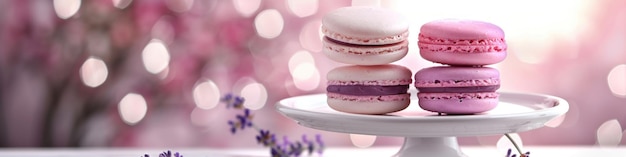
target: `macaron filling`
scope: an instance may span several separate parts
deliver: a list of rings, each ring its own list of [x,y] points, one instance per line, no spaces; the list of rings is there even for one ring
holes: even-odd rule
[[[491,92],[473,93],[421,93],[421,92],[417,94],[418,98],[428,100],[438,100],[459,99],[495,99],[499,97],[499,94],[495,92]]]
[[[421,34],[419,34],[418,37],[418,41],[421,43],[429,44],[446,45],[502,45],[507,43],[504,38],[481,39],[456,39],[442,38],[432,37]]]
[[[398,43],[389,44],[385,45],[356,45],[335,40],[328,37],[324,37],[323,42],[324,49],[332,52],[348,54],[365,55],[376,55],[392,53],[401,53],[404,49],[404,52],[408,51],[408,41],[402,41]]]
[[[466,53],[478,53],[499,52],[503,52],[507,50],[507,45],[503,44],[499,45],[486,45],[482,46],[468,45],[446,45],[428,44],[419,42],[418,44],[420,51],[425,52],[445,52]]]
[[[489,86],[477,86],[457,87],[417,87],[417,88],[419,92],[434,93],[467,93],[486,92],[495,92],[498,88],[499,90],[500,85],[491,85]]]
[[[401,40],[397,42],[387,44],[373,45],[356,44],[350,43],[345,42],[331,38],[332,37],[325,36],[323,40],[327,40],[329,42],[339,45],[351,47],[369,48],[385,47],[389,47],[385,45],[401,45],[403,41],[405,41],[406,40]]]
[[[409,85],[394,85],[390,86],[370,85],[328,85],[327,88],[327,92],[332,93],[342,94],[345,95],[364,96],[385,95],[389,95],[406,94],[409,87]]]
[[[351,44],[356,45],[380,45],[391,44],[403,41],[404,40],[408,37],[408,31],[406,31],[400,34],[388,36],[380,37],[360,37],[362,38],[340,34],[340,33],[329,30],[326,26],[322,25],[322,32],[325,36],[326,37],[339,42]]]
[[[421,78],[417,75],[416,74],[416,79],[415,86],[419,88],[420,87],[436,87],[451,86],[455,87],[466,86],[484,86],[499,85],[500,81],[499,77],[494,78],[480,79],[447,79],[427,80],[427,78]]]

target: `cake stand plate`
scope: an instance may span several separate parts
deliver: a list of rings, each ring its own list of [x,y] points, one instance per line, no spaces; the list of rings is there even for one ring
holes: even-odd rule
[[[441,115],[420,109],[415,95],[416,91],[411,91],[412,95],[411,105],[406,109],[398,112],[382,115],[365,115],[345,113],[333,110],[326,104],[326,94],[319,94],[299,96],[284,99],[278,102],[276,106],[277,110],[287,117],[296,121],[300,125],[316,129],[342,133],[365,134],[369,135],[405,137],[404,143],[399,152],[393,156],[406,157],[464,157],[465,155],[460,151],[456,137],[465,136],[479,136],[521,132],[543,127],[545,123],[554,118],[567,112],[569,108],[568,104],[564,99],[550,95],[504,92],[500,92],[499,105],[494,109],[485,113],[470,115]]]

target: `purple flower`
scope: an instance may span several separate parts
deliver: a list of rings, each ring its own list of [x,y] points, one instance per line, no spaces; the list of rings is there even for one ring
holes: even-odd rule
[[[176,152],[172,154],[173,153],[169,150],[164,152],[163,152],[159,154],[159,157],[183,157],[183,155],[179,154],[181,153]],[[151,157],[147,154],[144,154],[143,157]]]
[[[229,93],[230,94],[227,94],[223,97],[222,97],[220,101],[224,102],[228,102],[232,100],[233,96],[233,95]]]
[[[233,135],[234,133],[235,135],[237,128],[239,128],[237,124],[234,122],[229,120],[228,123],[230,127],[230,131]]]
[[[241,129],[244,129],[246,127],[252,127],[253,124],[251,120],[252,120],[252,116],[249,109],[244,109],[244,114],[242,115],[238,115],[236,116],[239,121],[242,125],[241,124]]]
[[[269,132],[269,130],[259,130],[259,134],[256,137],[257,142],[263,144],[265,146],[271,146],[269,147],[276,145],[276,142],[275,135]]]
[[[291,142],[287,137],[283,137],[282,143],[278,143],[274,134],[267,130],[260,129],[254,126],[252,122],[253,116],[250,110],[244,107],[243,104],[245,99],[241,97],[230,94],[228,94],[221,98],[222,102],[226,103],[227,108],[231,108],[240,110],[244,110],[242,114],[238,114],[235,116],[236,120],[229,120],[228,124],[230,127],[230,132],[234,134],[239,130],[243,130],[246,128],[252,128],[257,130],[258,134],[255,136],[257,143],[261,144],[266,147],[269,147],[271,156],[275,157],[279,157],[300,156],[306,150],[310,156],[314,151],[321,155],[324,149],[324,144],[319,134],[315,136],[315,141],[309,140],[306,135],[302,135],[302,141]]]
[[[251,114],[249,109],[244,109],[244,113],[240,115],[236,115],[236,121],[230,120],[227,122],[230,127],[230,132],[234,134],[239,128],[239,130],[243,130],[246,128],[253,127],[252,119],[253,117]]]
[[[289,155],[300,156],[301,152],[302,154],[303,149],[302,149],[303,147],[301,143],[302,142],[294,142],[296,143],[291,143],[289,149],[290,147],[288,154]]]
[[[511,157],[512,151],[512,149],[508,149],[507,152],[506,156],[504,157]]]
[[[319,148],[321,148],[318,153],[322,154],[320,153],[322,153],[324,148],[325,148],[325,145],[322,139],[322,136],[320,134],[316,134],[316,141],[318,144]]]
[[[226,107],[228,108],[243,109],[245,109],[244,108],[243,104],[245,100],[243,97],[232,95],[234,94],[228,94],[224,96],[220,101],[226,103]]]
[[[164,152],[159,155],[159,157],[184,157],[181,155],[177,152],[176,151],[173,155],[172,153],[169,149],[168,151]]]
[[[159,157],[171,157],[172,154],[170,150],[167,151],[160,154],[159,153]]]
[[[507,152],[507,153],[505,157],[517,157],[517,154],[514,154],[512,151],[512,149],[508,149]],[[531,152],[527,152],[525,153],[520,155],[520,157],[529,157],[530,153]]]
[[[307,136],[306,135],[302,135],[302,142],[306,145],[306,149],[309,155],[312,154],[315,148],[315,144],[312,141],[308,140]]]
[[[282,147],[278,146],[275,146],[277,147],[273,147],[270,149],[270,153],[272,157],[286,157],[288,156],[286,150],[285,151]]]
[[[243,109],[244,98],[242,97],[235,97],[235,98],[232,104],[233,107],[241,109],[242,107]]]

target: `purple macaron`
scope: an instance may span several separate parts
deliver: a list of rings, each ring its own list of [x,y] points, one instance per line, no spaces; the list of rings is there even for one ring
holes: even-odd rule
[[[500,75],[497,69],[486,67],[461,67],[440,66],[422,69],[415,74],[415,86],[418,90],[418,94],[419,104],[422,109],[434,112],[452,114],[471,114],[485,112],[495,108],[499,100],[499,94],[495,92],[500,86]]]

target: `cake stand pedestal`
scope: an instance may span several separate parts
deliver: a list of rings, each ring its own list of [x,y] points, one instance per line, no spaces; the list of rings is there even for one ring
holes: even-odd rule
[[[404,142],[399,152],[393,156],[402,157],[408,156],[425,157],[466,157],[460,150],[457,141],[456,137],[405,137]]]
[[[472,115],[440,115],[420,109],[415,95],[416,91],[411,91],[412,95],[411,105],[403,111],[382,115],[365,115],[345,113],[333,110],[326,104],[326,94],[307,95],[288,98],[279,101],[276,106],[277,110],[282,114],[303,126],[321,130],[344,133],[404,137],[405,141],[397,154],[389,156],[404,157],[466,157],[459,148],[456,137],[467,136],[479,136],[521,132],[543,127],[545,123],[558,116],[565,114],[569,108],[568,103],[561,98],[547,95],[522,93],[500,92],[500,102],[496,108],[484,113]]]

